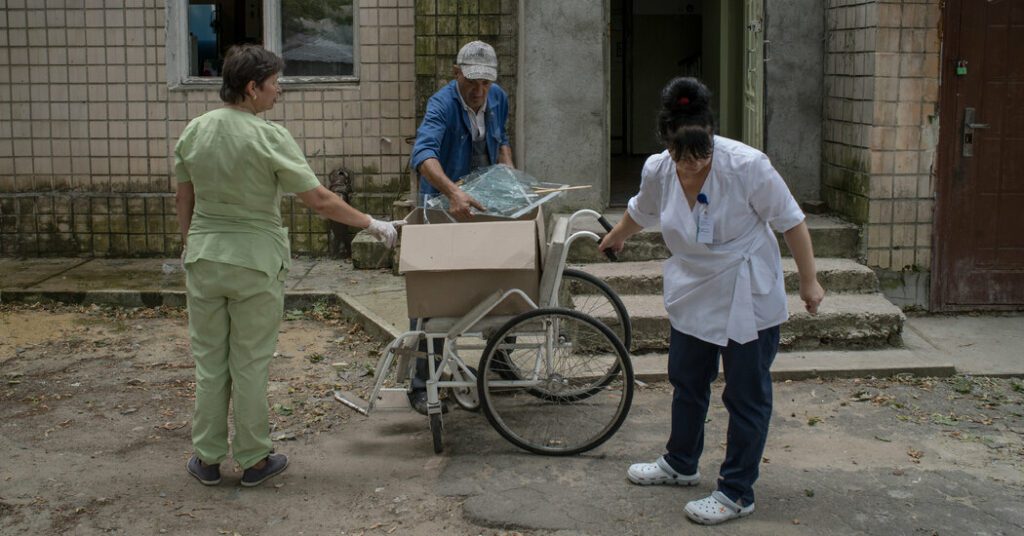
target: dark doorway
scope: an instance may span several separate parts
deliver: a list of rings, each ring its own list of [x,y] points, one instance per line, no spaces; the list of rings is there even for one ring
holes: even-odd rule
[[[991,309],[1024,309],[1024,135],[1024,61],[1024,2],[971,2],[952,0],[946,3],[942,65],[940,152],[938,174],[931,301],[934,310]]]
[[[672,78],[678,76],[694,76],[704,81],[713,92],[713,105],[718,121],[720,134],[741,139],[743,66],[742,44],[743,36],[743,0],[613,0],[611,8],[611,89],[611,143],[610,206],[623,206],[638,189],[642,167],[648,157],[663,150],[656,136],[656,117],[661,89]]]

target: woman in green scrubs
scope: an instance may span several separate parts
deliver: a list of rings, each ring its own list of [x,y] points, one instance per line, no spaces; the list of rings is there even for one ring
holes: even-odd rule
[[[242,486],[255,486],[285,470],[289,462],[285,455],[272,453],[266,393],[270,360],[275,350],[283,308],[283,285],[291,262],[287,230],[282,225],[279,206],[282,192],[293,193],[320,215],[341,223],[367,229],[373,236],[392,248],[397,234],[393,223],[376,220],[352,207],[324,187],[309,166],[301,149],[285,128],[257,116],[273,107],[281,92],[277,79],[285,64],[278,55],[254,45],[233,46],[224,62],[220,96],[225,105],[190,121],[175,147],[176,201],[178,218],[183,239],[191,346],[196,368],[196,400],[192,430],[194,453],[187,466],[189,473],[208,486],[220,483],[219,465],[228,455],[228,407],[232,403],[235,433],[231,443],[233,458],[243,470]]]

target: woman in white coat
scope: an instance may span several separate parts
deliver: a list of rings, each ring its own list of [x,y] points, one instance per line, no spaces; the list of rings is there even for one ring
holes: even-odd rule
[[[825,292],[817,280],[812,244],[801,210],[783,180],[763,153],[742,143],[715,135],[708,88],[694,78],[675,78],[662,91],[657,131],[667,150],[650,157],[643,167],[641,189],[629,202],[626,215],[602,240],[598,248],[620,251],[629,237],[646,227],[661,225],[664,240],[672,255],[664,264],[664,300],[672,328],[669,355],[669,378],[674,388],[671,432],[665,454],[652,463],[633,464],[628,471],[629,480],[638,485],[665,484],[689,486],[699,482],[698,464],[704,441],[704,427],[710,396],[710,385],[718,374],[718,359],[721,354],[726,383],[722,399],[730,415],[726,456],[719,471],[718,488],[711,496],[687,503],[685,513],[692,521],[712,525],[754,512],[753,490],[765,444],[772,407],[771,365],[779,346],[779,326],[789,317],[779,247],[772,229],[783,233],[799,271],[800,295],[808,312],[815,314]]]

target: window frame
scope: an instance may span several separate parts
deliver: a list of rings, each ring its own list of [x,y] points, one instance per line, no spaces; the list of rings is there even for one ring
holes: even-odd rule
[[[202,77],[189,75],[188,24],[188,0],[166,0],[166,31],[165,50],[168,85],[170,89],[207,89],[221,85],[221,77]],[[278,81],[283,86],[298,86],[314,84],[357,84],[360,80],[358,73],[360,68],[359,47],[360,30],[359,1],[353,0],[353,74],[341,76],[281,76]],[[263,41],[267,49],[280,55],[282,47],[282,31],[281,4],[280,0],[262,0],[263,20]]]

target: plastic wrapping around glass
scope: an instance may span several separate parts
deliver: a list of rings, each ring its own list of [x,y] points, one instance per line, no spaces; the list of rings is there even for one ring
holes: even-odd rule
[[[499,217],[517,218],[562,194],[558,189],[568,185],[563,184],[543,182],[522,171],[500,164],[477,169],[460,179],[461,189],[478,201],[487,210],[479,211],[474,209],[473,213]],[[449,199],[443,195],[437,195],[426,202],[426,208],[449,209]]]

